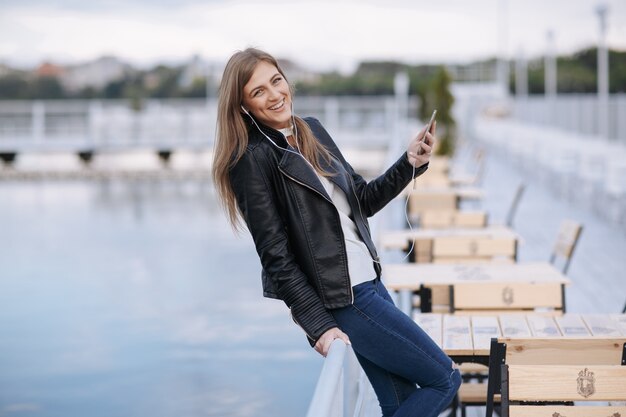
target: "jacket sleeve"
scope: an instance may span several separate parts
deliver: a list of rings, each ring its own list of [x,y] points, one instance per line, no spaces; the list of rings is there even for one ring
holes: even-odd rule
[[[339,158],[351,177],[361,206],[366,216],[371,217],[383,208],[407,187],[410,181],[422,174],[429,168],[427,163],[415,169],[415,174],[413,177],[413,167],[409,161],[406,150],[397,161],[380,176],[368,183],[362,176],[355,172],[351,165],[347,162],[334,142],[318,120],[313,119],[314,123],[318,124],[319,130],[326,136],[326,140],[330,143],[333,149],[329,149],[333,155]]]
[[[276,204],[277,196],[271,184],[267,160],[248,150],[230,171],[230,179],[239,209],[253,238],[262,266],[267,276],[276,287],[278,295],[290,308],[293,319],[305,332],[312,347],[325,331],[337,325],[332,316],[325,308],[319,296],[297,264],[291,251],[284,224]]]

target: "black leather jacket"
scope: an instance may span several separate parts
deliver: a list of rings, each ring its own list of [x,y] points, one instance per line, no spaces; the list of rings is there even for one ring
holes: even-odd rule
[[[261,134],[259,128],[249,123],[249,142],[245,153],[230,171],[230,178],[239,209],[253,238],[262,266],[263,296],[282,299],[290,309],[294,321],[302,327],[312,346],[325,331],[337,325],[328,310],[343,307],[354,302],[343,233],[338,212],[315,173],[300,155],[280,149]],[[329,179],[346,193],[358,232],[374,260],[379,259],[371,236],[367,219],[380,210],[411,182],[413,169],[405,153],[381,176],[368,183],[354,171],[344,158],[334,142],[318,120],[307,117],[307,122],[318,140],[335,156],[330,166],[322,161],[324,169],[335,174]],[[279,146],[287,149],[288,145],[282,133],[259,123],[260,128]],[[416,177],[426,171],[427,164],[415,170]],[[380,264],[373,263],[379,278],[381,274]]]

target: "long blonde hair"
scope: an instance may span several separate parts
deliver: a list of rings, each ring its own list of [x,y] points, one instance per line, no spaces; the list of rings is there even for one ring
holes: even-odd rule
[[[236,202],[234,193],[231,186],[229,171],[237,163],[244,153],[248,144],[248,133],[241,109],[243,98],[243,89],[250,79],[258,63],[264,61],[276,67],[280,74],[287,80],[283,71],[274,57],[263,51],[253,48],[248,48],[243,51],[236,52],[229,60],[225,68],[219,88],[218,99],[217,132],[214,150],[212,172],[218,195],[234,229],[239,229],[241,217]],[[330,162],[331,156],[327,149],[317,140],[306,122],[300,118],[294,115],[295,124],[298,134],[299,147],[302,154],[320,174],[326,176],[330,175],[321,168],[320,157]],[[290,83],[291,96],[293,101],[294,90]]]

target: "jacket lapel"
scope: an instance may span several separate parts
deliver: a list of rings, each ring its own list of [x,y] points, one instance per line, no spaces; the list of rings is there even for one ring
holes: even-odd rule
[[[285,152],[281,160],[280,165],[281,170],[294,179],[315,190],[330,200],[331,199],[322,185],[312,166],[305,162],[304,158],[291,152]],[[324,158],[320,158],[320,165],[324,171],[335,174],[327,178],[336,185],[349,197],[352,192],[347,176],[347,172],[338,160],[333,157],[329,163]]]
[[[337,185],[344,193],[348,196],[351,192],[347,177],[347,172],[341,164],[337,159],[333,157],[329,165],[324,159],[320,160],[320,164],[325,171],[334,173],[334,176],[328,177],[330,181]]]
[[[303,157],[293,152],[289,152],[285,151],[279,164],[279,169],[286,175],[292,179],[316,191],[330,201],[332,201],[330,197],[322,185],[319,179],[311,166],[305,161]]]

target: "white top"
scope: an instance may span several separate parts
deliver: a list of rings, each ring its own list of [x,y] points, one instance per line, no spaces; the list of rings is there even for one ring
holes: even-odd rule
[[[375,279],[376,275],[372,258],[367,247],[358,235],[356,224],[350,219],[351,209],[344,191],[326,178],[316,173],[322,184],[338,211],[345,241],[346,252],[348,259],[348,267],[350,280],[353,287],[361,283]]]

